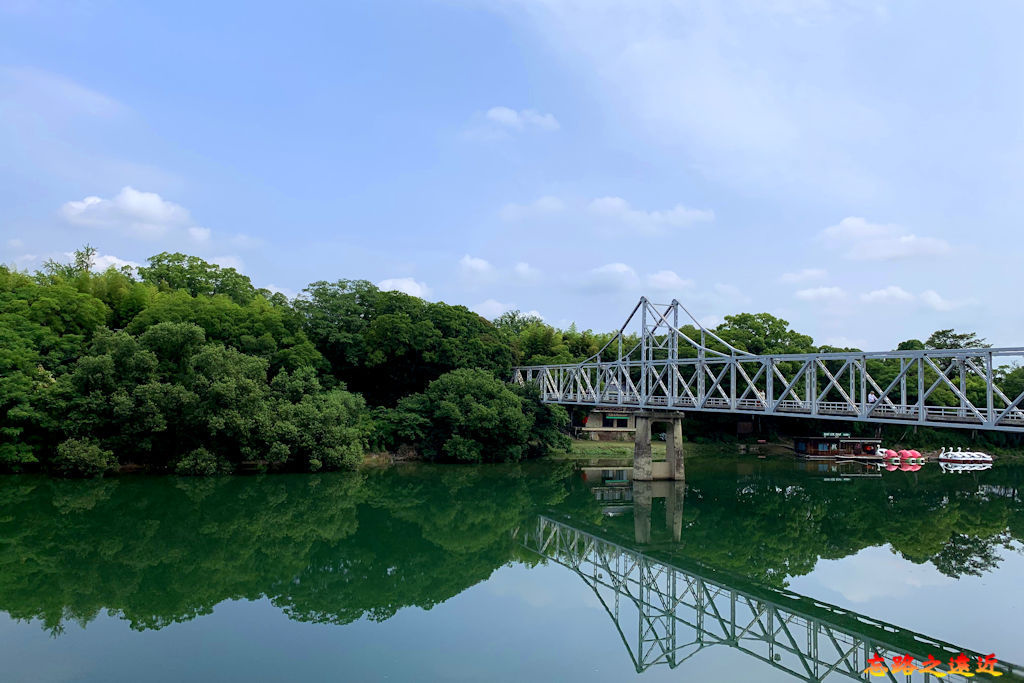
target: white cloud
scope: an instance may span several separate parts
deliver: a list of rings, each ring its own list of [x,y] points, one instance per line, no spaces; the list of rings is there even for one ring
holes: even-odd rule
[[[648,275],[646,279],[646,285],[650,288],[655,290],[676,292],[691,288],[694,284],[692,280],[684,279],[672,270],[662,270],[655,273]]]
[[[524,262],[519,262],[514,266],[513,271],[514,275],[520,282],[531,283],[539,281],[543,275],[540,270]]]
[[[673,209],[646,211],[632,208],[627,201],[619,197],[609,196],[595,199],[588,206],[589,211],[594,215],[621,222],[636,229],[651,232],[668,227],[684,227],[701,222],[711,222],[714,218],[714,212],[709,210],[690,209],[678,203]]]
[[[134,236],[149,237],[161,236],[171,229],[192,227],[190,214],[185,208],[164,199],[157,193],[139,191],[127,185],[112,199],[89,196],[79,201],[66,202],[61,209],[61,213],[68,222],[74,225],[118,230]]]
[[[779,277],[781,283],[794,284],[814,280],[821,279],[827,276],[827,272],[823,269],[813,268],[806,268],[798,271],[785,273]]]
[[[93,271],[103,271],[112,266],[118,269],[126,266],[136,270],[141,264],[133,261],[121,259],[115,256],[107,254],[97,254],[93,259]],[[67,254],[73,258],[74,254]]]
[[[477,281],[490,280],[495,274],[495,268],[491,263],[484,259],[466,254],[460,259],[459,264],[460,269],[463,275]]]
[[[477,304],[471,307],[473,311],[488,319],[494,319],[507,311],[512,309],[513,305],[500,302],[492,298],[489,298],[484,301]]]
[[[20,248],[24,246],[24,242],[21,239],[13,238],[7,241],[8,247],[14,249]]]
[[[188,227],[188,234],[195,242],[206,242],[210,239],[211,232],[209,229],[197,226]]]
[[[430,288],[424,283],[416,280],[411,277],[404,277],[402,278],[391,278],[383,280],[377,283],[378,288],[383,291],[397,291],[417,297],[422,298],[426,298],[430,293]]]
[[[918,302],[931,309],[940,312],[946,312],[974,304],[975,300],[971,298],[949,299],[942,296],[934,290],[926,290],[915,296],[914,294],[898,286],[891,285],[882,289],[875,290],[861,295],[861,300],[867,303],[886,304],[894,304]]]
[[[926,290],[920,294],[920,300],[926,305],[936,311],[944,312],[970,305],[974,303],[974,299],[946,299],[933,290]]]
[[[842,288],[834,286],[822,286],[824,287],[809,288],[796,291],[795,296],[800,299],[807,301],[833,301],[845,297],[846,293]]]
[[[908,258],[945,255],[951,251],[949,243],[939,238],[921,237],[910,233],[907,229],[897,225],[872,223],[861,217],[846,217],[839,223],[825,229],[821,234],[821,239],[829,246],[843,252],[846,257],[852,260],[865,260],[878,261]]]
[[[861,295],[860,299],[865,302],[870,303],[905,303],[913,301],[915,299],[914,295],[900,287],[895,285],[891,285],[884,288],[872,291]]]
[[[640,280],[637,274],[633,268],[623,263],[611,263],[587,271],[578,281],[573,281],[574,286],[582,291],[593,293],[623,291],[635,290],[639,286]]]
[[[488,121],[503,127],[516,130],[523,130],[529,128],[534,128],[542,130],[556,130],[561,126],[556,118],[550,113],[545,114],[533,109],[516,110],[503,106],[496,106],[486,112],[485,116]]]
[[[561,199],[551,196],[544,196],[526,204],[509,203],[502,207],[499,213],[502,220],[509,222],[555,214],[563,210],[566,206]]]

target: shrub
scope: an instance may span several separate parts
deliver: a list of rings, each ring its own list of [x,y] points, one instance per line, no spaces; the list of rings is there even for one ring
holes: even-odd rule
[[[78,439],[70,438],[57,446],[57,454],[51,462],[51,466],[56,473],[65,477],[99,477],[118,466],[117,460],[111,451],[103,449],[94,441],[86,439]]]
[[[175,465],[176,474],[184,476],[211,476],[221,474],[228,474],[232,472],[233,468],[229,462],[204,448],[200,447],[183,456]]]
[[[568,422],[568,414],[564,409],[541,404],[536,388],[511,387],[484,370],[459,369],[445,374],[431,383],[423,394],[416,394],[402,399],[394,410],[389,411],[381,426],[385,440],[392,449],[403,444],[413,444],[427,459],[457,462],[511,462],[545,454],[551,446],[567,447],[568,440],[562,431]]]

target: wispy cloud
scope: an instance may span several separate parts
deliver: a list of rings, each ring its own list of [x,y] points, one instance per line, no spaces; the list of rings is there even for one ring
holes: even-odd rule
[[[556,214],[565,209],[565,203],[557,197],[549,196],[543,196],[532,202],[523,204],[515,203],[510,203],[503,206],[499,213],[502,220],[510,222],[531,218]]]
[[[509,129],[520,130],[531,128],[550,131],[559,129],[560,125],[556,118],[551,113],[542,113],[533,109],[516,110],[503,106],[499,106],[489,109],[484,116],[490,122]]]
[[[796,291],[794,295],[799,299],[807,301],[832,301],[844,298],[847,294],[842,288],[834,286],[822,286],[824,287],[809,288]]]
[[[675,272],[671,270],[663,270],[647,275],[646,285],[653,290],[668,292],[679,292],[690,289],[694,286],[694,282],[688,279],[684,279]]]
[[[706,223],[714,220],[714,212],[710,210],[694,209],[679,204],[668,210],[642,210],[634,208],[624,199],[620,197],[609,196],[595,199],[588,206],[589,212],[595,216],[621,223],[635,229],[650,233],[666,228],[678,228],[687,227],[697,223]]]
[[[847,217],[838,223],[823,230],[820,237],[826,245],[839,251],[849,260],[880,261],[944,255],[952,252],[949,243],[942,239],[930,237],[921,237],[898,225],[874,223],[860,217]]]
[[[428,297],[430,293],[430,289],[425,282],[418,281],[411,277],[402,277],[400,278],[391,278],[383,280],[377,283],[378,288],[384,291],[397,291],[417,297],[422,298]]]
[[[827,270],[816,268],[806,268],[798,271],[783,273],[778,280],[783,283],[794,284],[821,279],[827,276]]]

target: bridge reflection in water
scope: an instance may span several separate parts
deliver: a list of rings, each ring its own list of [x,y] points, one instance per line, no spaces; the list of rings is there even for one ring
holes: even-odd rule
[[[805,681],[820,681],[841,676],[859,680],[881,680],[866,673],[869,658],[878,652],[890,665],[894,656],[912,655],[918,663],[933,655],[947,670],[949,659],[965,652],[976,665],[979,653],[788,591],[756,585],[741,585],[743,581],[679,559],[666,561],[606,539],[565,522],[541,515],[533,526],[516,531],[523,546],[546,559],[572,570],[591,588],[614,623],[638,673],[660,664],[675,668],[704,649],[714,645],[726,645]],[[683,482],[637,482],[632,489],[638,543],[649,542],[651,501],[655,494],[665,495],[669,529],[677,539],[681,528]],[[1000,661],[1001,681],[1024,681],[1024,667]],[[930,674],[895,675],[890,672],[885,680],[938,680]],[[947,674],[945,681],[969,680],[957,674]]]

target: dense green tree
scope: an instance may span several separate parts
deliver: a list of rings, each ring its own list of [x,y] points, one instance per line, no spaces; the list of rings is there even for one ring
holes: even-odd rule
[[[924,344],[926,348],[937,349],[989,348],[992,345],[986,343],[984,339],[978,337],[976,333],[971,332],[961,333],[957,333],[952,329],[938,330],[931,334]]]
[[[508,332],[511,336],[517,336],[523,332],[526,328],[534,324],[543,322],[542,318],[534,314],[525,314],[518,310],[512,310],[504,313],[493,321],[496,327],[501,330]]]
[[[301,314],[307,334],[330,364],[332,375],[363,395],[373,404],[393,405],[400,397],[424,390],[429,382],[449,371],[460,368],[483,368],[502,378],[508,377],[513,363],[513,355],[506,335],[491,323],[463,307],[425,301],[399,292],[382,292],[366,281],[340,280],[334,283],[314,282],[295,303],[296,310]]]
[[[726,315],[722,324],[715,328],[716,334],[729,343],[738,348],[757,355],[766,354],[783,354],[810,353],[816,350],[811,337],[797,332],[789,328],[789,322],[766,313],[742,313],[737,315]]]
[[[462,369],[447,373],[430,383],[425,392],[400,399],[397,407],[387,413],[387,441],[393,448],[403,443],[415,446],[422,455],[430,460],[474,463],[483,462],[515,462],[534,454],[541,454],[554,445],[564,445],[558,431],[567,425],[568,419],[564,409],[541,404],[536,390],[515,390],[486,371]],[[535,431],[539,416],[541,423]]]
[[[210,296],[220,294],[226,296],[236,303],[246,304],[257,296],[257,291],[249,279],[232,268],[209,263],[197,257],[184,254],[163,252],[148,259],[149,265],[138,269],[142,281],[170,291],[181,290],[193,296],[205,295]]]

